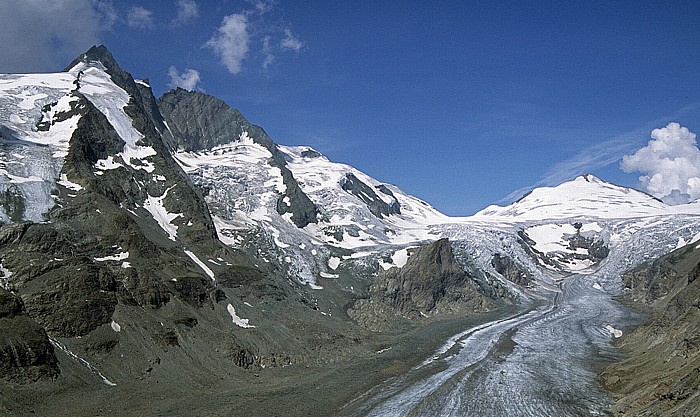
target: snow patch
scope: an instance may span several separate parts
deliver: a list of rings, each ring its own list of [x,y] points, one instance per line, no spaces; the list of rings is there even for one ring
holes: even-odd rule
[[[231,316],[232,318],[233,323],[240,327],[245,328],[255,328],[256,326],[249,324],[249,319],[242,318],[237,315],[234,307],[229,303],[227,306],[227,310]]]
[[[606,325],[605,328],[610,334],[612,337],[617,338],[621,337],[623,334],[623,332],[621,330],[617,329],[610,325]]]
[[[203,262],[192,252],[188,250],[185,249],[184,251],[203,271],[213,280],[211,281],[216,281],[215,276],[212,270]]]
[[[67,347],[55,339],[49,336],[49,340],[52,345],[56,348],[62,351],[71,358],[73,359],[101,378],[103,383],[109,386],[116,386],[117,384],[112,382],[108,379],[92,365],[84,359],[78,356],[67,348]]]
[[[94,165],[96,169],[103,171],[115,169],[122,167],[123,167],[123,165],[115,161],[113,155],[112,157],[111,155],[106,158],[101,160],[96,161]]]
[[[675,250],[682,248],[682,247],[686,246],[687,243],[683,237],[679,237],[678,241],[674,249]]]
[[[178,226],[171,223],[176,218],[183,216],[183,213],[169,213],[163,204],[163,201],[166,197],[168,193],[175,185],[167,189],[161,197],[153,197],[148,195],[146,200],[143,204],[143,208],[147,210],[161,227],[168,235],[169,239],[175,241],[177,236],[177,232]]]
[[[104,257],[94,258],[94,260],[99,262],[108,261],[121,261],[126,259],[130,256],[128,251],[124,252],[121,252],[117,254],[109,256]]]
[[[120,332],[121,331],[121,327],[118,323],[113,320],[112,320],[110,324],[111,328],[116,332]]]
[[[341,260],[340,258],[336,257],[330,257],[328,260],[328,267],[332,270],[336,270],[340,264]]]
[[[0,286],[4,289],[9,291],[10,290],[9,285],[9,279],[12,275],[13,273],[6,268],[0,263]]]
[[[387,270],[395,267],[402,268],[406,264],[409,257],[409,250],[416,247],[406,247],[408,248],[401,249],[394,252],[391,257],[391,262],[385,262],[382,260],[379,261],[379,265],[383,270]]]
[[[391,258],[393,262],[394,265],[400,268],[402,268],[407,262],[409,256],[408,253],[408,248],[407,248],[396,251]]]

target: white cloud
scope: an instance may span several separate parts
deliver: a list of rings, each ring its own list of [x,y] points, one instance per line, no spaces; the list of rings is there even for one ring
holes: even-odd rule
[[[175,66],[170,66],[168,73],[170,79],[169,86],[172,88],[182,88],[191,91],[195,89],[200,80],[200,75],[198,71],[193,69],[186,69],[183,73],[179,74]]]
[[[248,32],[247,20],[244,14],[233,14],[224,17],[221,25],[216,32],[205,45],[211,48],[218,54],[230,73],[237,74],[242,70],[242,62],[248,53],[250,36]]]
[[[633,154],[624,156],[620,167],[626,172],[638,172],[646,174],[638,178],[646,191],[670,204],[686,203],[700,198],[700,153],[696,141],[696,135],[677,123],[669,123],[666,127],[652,130],[651,139],[646,146],[638,150]]]
[[[100,26],[102,30],[111,30],[114,25],[119,19],[119,17],[115,9],[111,0],[93,0],[94,6],[99,15]]]
[[[197,3],[193,0],[178,0],[178,12],[177,16],[171,23],[175,26],[186,24],[195,19],[199,16],[199,8]]]
[[[128,26],[135,28],[144,29],[149,29],[153,27],[154,23],[152,13],[151,11],[140,6],[132,6],[129,10],[127,14],[127,22]]]
[[[263,52],[265,56],[265,59],[262,65],[263,68],[266,69],[274,62],[275,58],[274,54],[271,52],[271,48],[270,43],[271,37],[267,34],[263,39]]]
[[[301,41],[293,35],[290,29],[285,29],[285,38],[281,41],[280,46],[284,49],[289,49],[295,52],[299,52],[303,46],[303,42]]]
[[[0,51],[0,72],[34,72],[59,70],[79,54],[83,52],[93,45],[99,43],[101,34],[112,27],[116,20],[116,14],[109,1],[77,0],[26,0],[18,1],[0,0],[0,37],[2,44]]]
[[[261,15],[266,13],[270,11],[277,5],[277,1],[273,0],[245,0],[249,3],[255,7],[255,11]]]

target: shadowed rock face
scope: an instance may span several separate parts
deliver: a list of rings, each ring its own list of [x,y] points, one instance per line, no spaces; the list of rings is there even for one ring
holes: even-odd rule
[[[367,205],[372,214],[379,218],[393,214],[401,214],[399,202],[395,199],[393,194],[386,186],[382,185],[377,187],[378,191],[392,198],[391,205],[380,198],[371,187],[361,181],[353,174],[349,172],[342,180],[341,185],[344,190],[357,197]]]
[[[411,253],[406,264],[401,268],[394,268],[380,272],[378,279],[371,287],[369,299],[361,300],[357,302],[350,313],[357,321],[372,329],[379,330],[391,321],[387,316],[394,315],[415,319],[443,314],[483,312],[495,308],[496,302],[481,293],[475,278],[463,270],[455,259],[448,239],[441,239],[435,242],[422,246]]]
[[[60,372],[55,354],[44,329],[26,315],[21,299],[8,291],[0,287],[0,378],[17,383],[27,383],[39,380],[56,378]]]
[[[523,270],[510,258],[496,253],[491,260],[491,264],[497,272],[510,281],[518,285],[526,287],[532,282],[533,278],[528,272]]]
[[[700,279],[700,251],[692,244],[652,262],[636,268],[623,276],[626,289],[621,299],[634,306],[649,309],[653,313],[647,322],[621,340],[620,345],[628,359],[609,365],[600,375],[601,382],[618,396],[614,409],[615,415],[631,416],[646,415],[700,415],[700,397],[696,394],[700,388]]]
[[[582,223],[574,223],[573,225],[576,230],[574,234],[562,236],[566,242],[568,247],[566,251],[558,251],[547,253],[541,252],[535,248],[537,243],[528,236],[526,230],[518,231],[519,241],[525,252],[543,264],[559,270],[567,270],[569,265],[574,264],[579,261],[590,261],[591,265],[597,265],[610,254],[610,250],[603,239],[599,239],[589,236],[584,236],[581,232]]]
[[[238,111],[219,99],[199,92],[191,92],[178,88],[163,95],[157,102],[174,138],[173,148],[194,151],[211,149],[218,145],[222,145],[238,141],[242,132],[247,132],[254,142],[266,148],[273,155],[269,165],[280,169],[286,191],[278,198],[276,210],[280,214],[291,213],[294,224],[301,228],[317,221],[318,209],[301,189],[286,164],[284,156],[262,128],[248,122]],[[285,203],[285,197],[289,199],[290,204]]]

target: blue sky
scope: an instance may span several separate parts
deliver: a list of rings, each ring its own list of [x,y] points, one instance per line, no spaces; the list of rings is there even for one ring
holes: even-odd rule
[[[652,130],[676,121],[691,132],[700,132],[700,2],[557,1],[477,2],[344,1],[52,0],[52,11],[34,9],[36,2],[23,0],[0,4],[0,36],[7,41],[0,51],[0,72],[30,72],[59,70],[93,43],[105,43],[123,67],[137,78],[148,78],[157,96],[176,83],[214,95],[240,110],[251,122],[261,125],[276,142],[287,145],[311,145],[334,161],[348,163],[384,182],[393,183],[451,215],[468,215],[496,201],[503,203],[534,186],[553,185],[587,172],[621,185],[638,187],[662,196],[671,188],[697,199],[692,183],[700,174],[692,170],[697,150],[695,139],[676,132],[668,140],[684,137],[689,147],[676,146],[677,152],[652,164],[628,163],[626,173],[620,167],[621,158],[647,146]],[[669,168],[669,160],[683,159],[686,163]]]

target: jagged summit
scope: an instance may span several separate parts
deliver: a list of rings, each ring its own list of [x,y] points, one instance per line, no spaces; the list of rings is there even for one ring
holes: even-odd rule
[[[166,93],[158,99],[159,107],[176,139],[177,150],[194,151],[210,150],[216,146],[223,145],[238,141],[241,134],[245,131],[257,142],[270,149],[273,145],[271,140],[260,127],[253,125],[246,120],[238,110],[229,106],[222,100],[210,95],[196,91],[188,91],[180,88],[176,88]]]
[[[80,62],[88,63],[93,62],[100,62],[108,69],[114,69],[118,68],[121,69],[114,57],[105,45],[94,45],[84,53],[75,58],[63,71],[68,72]]]

